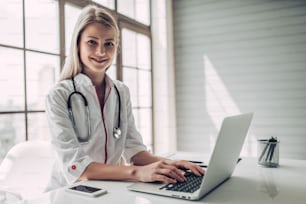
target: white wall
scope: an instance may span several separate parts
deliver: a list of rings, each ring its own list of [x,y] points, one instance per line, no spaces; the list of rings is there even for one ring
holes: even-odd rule
[[[152,0],[152,46],[154,55],[153,56],[153,84],[154,100],[153,104],[154,124],[154,152],[157,154],[165,154],[176,151],[176,127],[175,104],[174,74],[173,47],[173,36],[172,7],[172,1],[162,0]]]
[[[202,152],[210,152],[212,148],[223,117],[243,112],[255,112],[254,118],[243,151],[243,155],[256,156],[256,140],[260,138],[268,138],[275,135],[280,141],[280,157],[306,159],[306,4],[305,0],[294,1],[286,0],[271,1],[265,0],[249,0],[244,1],[234,0],[229,1],[225,0],[214,1],[208,0],[173,0],[174,26],[176,94],[177,132],[177,142],[178,150]]]

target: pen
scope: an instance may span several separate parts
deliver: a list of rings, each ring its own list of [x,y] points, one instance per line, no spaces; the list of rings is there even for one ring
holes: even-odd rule
[[[272,148],[269,160],[271,162],[272,161],[275,148],[276,144],[275,143],[271,144],[272,146]]]
[[[267,143],[265,147],[260,156],[258,161],[261,162],[262,158],[264,155],[266,156],[265,161],[266,162],[270,162],[272,161],[275,148],[277,140],[276,138],[272,137],[268,140],[260,140],[263,141],[267,141]],[[267,148],[269,148],[267,154],[265,155],[266,151],[267,151]]]
[[[272,145],[269,141],[268,145],[269,145],[268,153],[266,155],[265,161],[267,162],[270,156],[272,148]]]
[[[192,160],[189,160],[189,162],[198,164],[202,164],[204,162]]]
[[[204,162],[199,161],[189,160],[189,162],[196,164],[197,164],[202,168],[206,168],[209,167],[205,164],[204,163]]]
[[[262,142],[267,141],[267,143],[259,158],[258,161],[260,162],[262,159],[267,150],[268,146],[269,148],[269,144],[268,140],[261,140],[259,141],[264,141]]]
[[[271,140],[272,143],[273,141],[273,147],[270,157],[270,163],[272,161],[274,152],[275,150],[275,148],[277,144],[277,138],[272,137]]]
[[[209,166],[205,164],[199,164],[199,166],[203,168],[207,168]],[[242,159],[243,158],[238,158],[237,163],[238,164]]]

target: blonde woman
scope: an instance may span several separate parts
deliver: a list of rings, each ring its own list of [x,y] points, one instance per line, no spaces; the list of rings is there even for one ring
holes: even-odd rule
[[[202,175],[205,171],[196,165],[186,161],[174,161],[152,155],[147,151],[140,134],[136,129],[132,112],[129,90],[122,82],[111,79],[106,73],[111,65],[117,50],[119,41],[119,29],[113,17],[103,9],[93,6],[87,6],[82,11],[75,26],[72,38],[70,54],[67,58],[59,81],[50,92],[46,99],[46,110],[52,137],[52,141],[56,154],[56,159],[48,189],[49,190],[68,185],[80,180],[94,179],[99,180],[127,180],[147,182],[158,181],[169,183],[181,182],[185,180],[183,169],[189,169],[197,175]],[[127,166],[118,165],[121,157],[131,164]]]

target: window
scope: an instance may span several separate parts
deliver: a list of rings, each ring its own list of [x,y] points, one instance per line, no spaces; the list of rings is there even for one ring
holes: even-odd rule
[[[150,1],[148,0],[118,0],[118,12],[135,20],[146,25],[150,25]]]
[[[74,26],[77,20],[77,18],[81,11],[81,8],[72,4],[68,3],[66,3],[65,6],[65,43],[65,55],[67,56],[69,52],[70,48],[71,40],[71,35],[73,32]]]
[[[101,5],[110,9],[115,9],[115,0],[92,0],[95,2]]]
[[[29,0],[25,1],[19,0],[9,0],[0,2],[0,26],[4,28],[0,35],[0,89],[2,96],[0,100],[0,161],[14,144],[24,140],[49,139],[49,132],[46,118],[44,112],[44,102],[46,94],[55,81],[58,76],[60,66],[59,35],[58,23],[59,21],[58,2],[51,0]]]
[[[2,30],[1,28],[0,37],[0,43],[1,45],[5,45],[16,46],[21,48],[22,47],[24,42],[23,41],[23,7],[22,0],[16,1],[9,0],[7,1],[1,1],[0,4],[0,23]]]
[[[117,79],[123,81],[130,89],[133,112],[137,129],[139,130],[143,138],[145,144],[151,151],[153,148],[153,142],[152,138],[153,134],[153,123],[152,114],[153,110],[152,101],[152,81],[151,58],[151,50],[150,17],[150,0],[116,0],[94,0],[95,3],[110,11],[114,16],[117,19],[121,34],[121,40],[117,57],[113,62],[112,66],[107,73],[113,79]],[[81,1],[68,0],[65,4],[65,43],[66,55],[69,50],[71,34],[75,22],[81,8],[85,6]]]
[[[10,148],[15,144],[24,140],[49,139],[50,135],[44,109],[45,96],[58,78],[62,64],[70,48],[71,34],[77,17],[82,7],[86,6],[86,1],[70,0],[59,1],[55,0],[9,0],[0,2],[0,27],[7,28],[0,31],[0,89],[2,96],[0,100],[0,162]],[[136,125],[143,136],[145,144],[152,150],[152,82],[150,24],[150,0],[134,0],[130,1],[112,0],[95,0],[90,3],[101,6],[113,13],[118,22],[121,32],[121,44],[118,51],[118,55],[108,73],[114,79],[123,80],[129,87],[131,92],[133,109]]]
[[[151,69],[151,57],[150,39],[146,36],[124,28],[122,30],[122,56],[123,76],[123,80],[127,85],[130,89],[134,115],[137,127],[142,134],[145,144],[152,150],[152,93],[151,80],[152,76]]]

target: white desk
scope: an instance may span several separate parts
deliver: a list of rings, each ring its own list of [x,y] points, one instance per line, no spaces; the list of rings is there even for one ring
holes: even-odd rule
[[[186,201],[178,199],[129,191],[125,188],[132,183],[128,182],[94,181],[87,181],[82,183],[103,187],[108,190],[108,194],[95,198],[91,198],[66,192],[63,188],[52,192],[50,192],[42,195],[36,199],[17,202],[19,204],[23,203],[32,204],[79,204],[85,204],[89,203],[94,204],[109,203],[114,204],[118,203],[139,204],[168,204],[173,203],[177,204],[190,203],[231,203],[235,204],[244,203],[252,203],[256,204],[263,203],[276,203],[280,204],[285,203],[306,203],[306,160],[296,160],[280,159],[280,166],[277,168],[267,168],[258,166],[255,158],[243,158],[237,166],[231,178],[221,186],[199,201]]]

